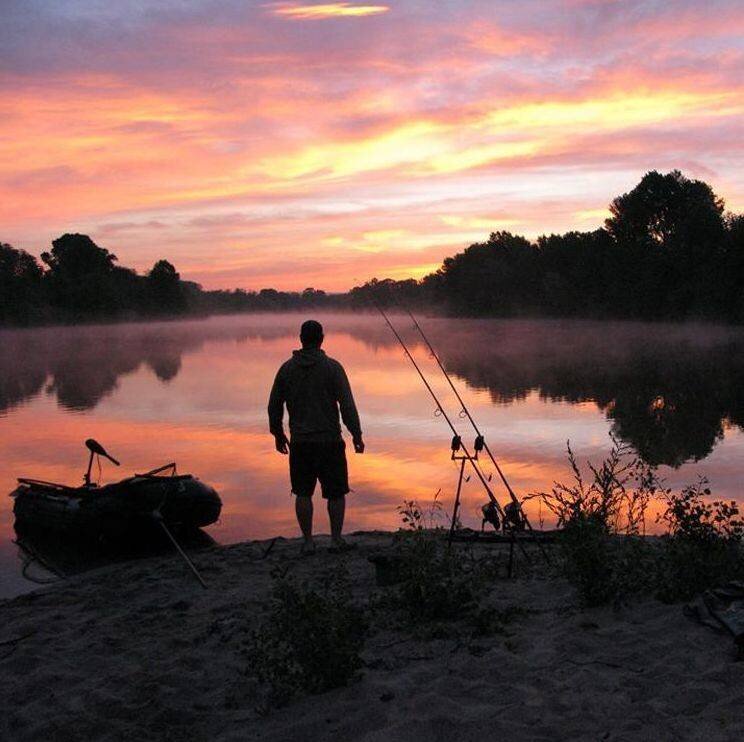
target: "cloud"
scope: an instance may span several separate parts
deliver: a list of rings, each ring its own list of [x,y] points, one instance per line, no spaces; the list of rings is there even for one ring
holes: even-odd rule
[[[323,20],[327,19],[371,16],[385,13],[391,9],[384,5],[360,5],[348,2],[333,2],[331,3],[312,4],[284,3],[274,3],[267,5],[275,15],[293,20]]]
[[[679,167],[710,182],[732,210],[744,209],[744,147],[739,129],[744,106],[744,52],[738,39],[744,17],[736,0],[680,0],[674,4],[588,0],[463,0],[459,2],[293,2],[166,0],[155,10],[137,0],[108,4],[93,0],[62,4],[6,0],[0,32],[0,173],[0,217],[4,238],[36,253],[62,231],[86,231],[106,241],[124,262],[146,269],[159,257],[169,257],[186,276],[212,286],[245,285],[264,274],[281,288],[311,282],[339,289],[373,275],[413,275],[499,226],[529,235],[589,226],[614,195],[631,189],[646,170]]]

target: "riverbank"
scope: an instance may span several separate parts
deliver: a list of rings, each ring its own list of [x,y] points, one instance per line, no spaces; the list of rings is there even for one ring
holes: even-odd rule
[[[609,609],[581,610],[571,587],[561,580],[540,573],[495,581],[487,601],[499,609],[519,609],[503,631],[476,639],[456,626],[443,638],[417,639],[402,630],[377,627],[366,641],[361,679],[344,688],[301,698],[268,713],[260,707],[261,690],[239,650],[257,619],[277,569],[311,581],[344,561],[356,599],[365,601],[378,590],[368,555],[390,548],[392,534],[368,533],[351,536],[359,548],[339,557],[322,548],[315,557],[298,558],[299,542],[280,538],[264,559],[265,542],[251,542],[197,552],[194,559],[210,588],[204,591],[177,557],[163,557],[122,564],[70,579],[52,587],[0,603],[0,705],[7,710],[0,721],[1,739],[192,740],[457,740],[506,738],[535,740],[736,739],[744,733],[740,694],[744,664],[735,662],[730,640],[686,619],[679,605],[668,606],[648,599],[616,613]]]

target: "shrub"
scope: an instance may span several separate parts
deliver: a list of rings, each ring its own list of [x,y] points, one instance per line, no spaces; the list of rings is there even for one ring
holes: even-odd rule
[[[476,576],[460,550],[447,548],[441,541],[433,538],[431,534],[419,533],[402,541],[400,547],[402,559],[402,583],[393,589],[395,606],[401,610],[410,623],[420,623],[433,621],[458,619],[478,602],[477,581]]]
[[[613,441],[613,448],[600,467],[588,466],[593,476],[589,483],[585,482],[570,447],[568,456],[574,479],[571,485],[556,483],[551,492],[536,494],[554,514],[562,531],[560,541],[564,574],[576,587],[583,603],[589,606],[622,602],[633,593],[647,592],[667,601],[688,599],[699,592],[744,575],[742,548],[744,527],[736,502],[708,501],[711,494],[705,479],[676,493],[662,487],[653,468],[640,461],[629,448]],[[652,498],[666,499],[666,509],[656,521],[665,525],[667,532],[660,541],[651,542],[639,537],[645,532],[645,513]]]
[[[637,457],[631,447],[612,438],[613,444],[609,454],[598,468],[589,462],[588,467],[592,475],[591,481],[586,483],[569,442],[567,446],[567,455],[574,481],[570,486],[556,482],[550,493],[540,493],[529,495],[527,499],[538,497],[556,517],[558,529],[575,525],[593,524],[602,533],[624,533],[628,535],[642,534],[645,530],[645,516],[649,501],[657,494],[659,483],[654,470]]]
[[[742,557],[742,537],[744,533],[744,523],[740,518],[737,504],[733,501],[706,501],[711,492],[703,478],[695,485],[690,485],[677,494],[666,491],[667,507],[658,520],[666,524],[668,533],[664,541],[663,556],[659,565],[658,594],[663,601],[687,600],[697,593],[744,575],[744,561]]]
[[[612,449],[600,466],[588,465],[592,477],[586,482],[569,443],[567,447],[568,458],[574,481],[571,485],[556,483],[550,492],[530,495],[539,498],[556,517],[558,527],[562,529],[560,544],[564,574],[576,587],[582,602],[588,606],[622,602],[631,594],[648,586],[653,574],[652,548],[639,538],[645,531],[645,515],[650,500],[657,495],[659,484],[654,470],[635,456],[631,448],[613,439]]]
[[[363,647],[366,624],[362,609],[352,603],[347,574],[336,569],[334,573],[324,576],[319,584],[315,585],[285,577],[275,577],[271,598],[264,608],[263,619],[258,628],[251,633],[244,651],[251,668],[260,681],[268,687],[268,702],[272,705],[283,705],[299,692],[319,693],[348,684],[356,675],[362,664],[360,653]]]
[[[444,539],[445,530],[436,525],[443,515],[437,492],[432,504],[424,509],[416,500],[405,501],[398,509],[404,527],[399,534],[394,556],[399,565],[400,574],[399,584],[389,590],[377,605],[399,613],[406,624],[416,626],[429,625],[441,621],[448,622],[464,618],[479,604],[483,591],[496,573],[495,565],[490,558],[476,560],[471,550],[448,545]]]

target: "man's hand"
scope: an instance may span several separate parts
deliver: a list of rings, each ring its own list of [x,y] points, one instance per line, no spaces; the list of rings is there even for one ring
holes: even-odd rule
[[[361,454],[364,453],[365,445],[362,438],[353,438],[353,443],[354,449],[357,454]]]
[[[275,435],[275,446],[277,451],[282,454],[287,455],[289,451],[289,442],[285,434],[282,431],[282,433]]]

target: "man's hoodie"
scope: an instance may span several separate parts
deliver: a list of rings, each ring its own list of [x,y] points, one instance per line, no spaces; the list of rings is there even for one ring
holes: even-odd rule
[[[285,402],[288,410],[291,437],[293,441],[341,441],[341,428],[339,420],[339,411],[344,423],[354,438],[360,438],[362,434],[358,415],[349,382],[341,363],[327,356],[319,347],[293,351],[293,356],[281,366],[276,376],[270,395],[268,409],[270,430],[273,435],[283,434],[283,410]]]

